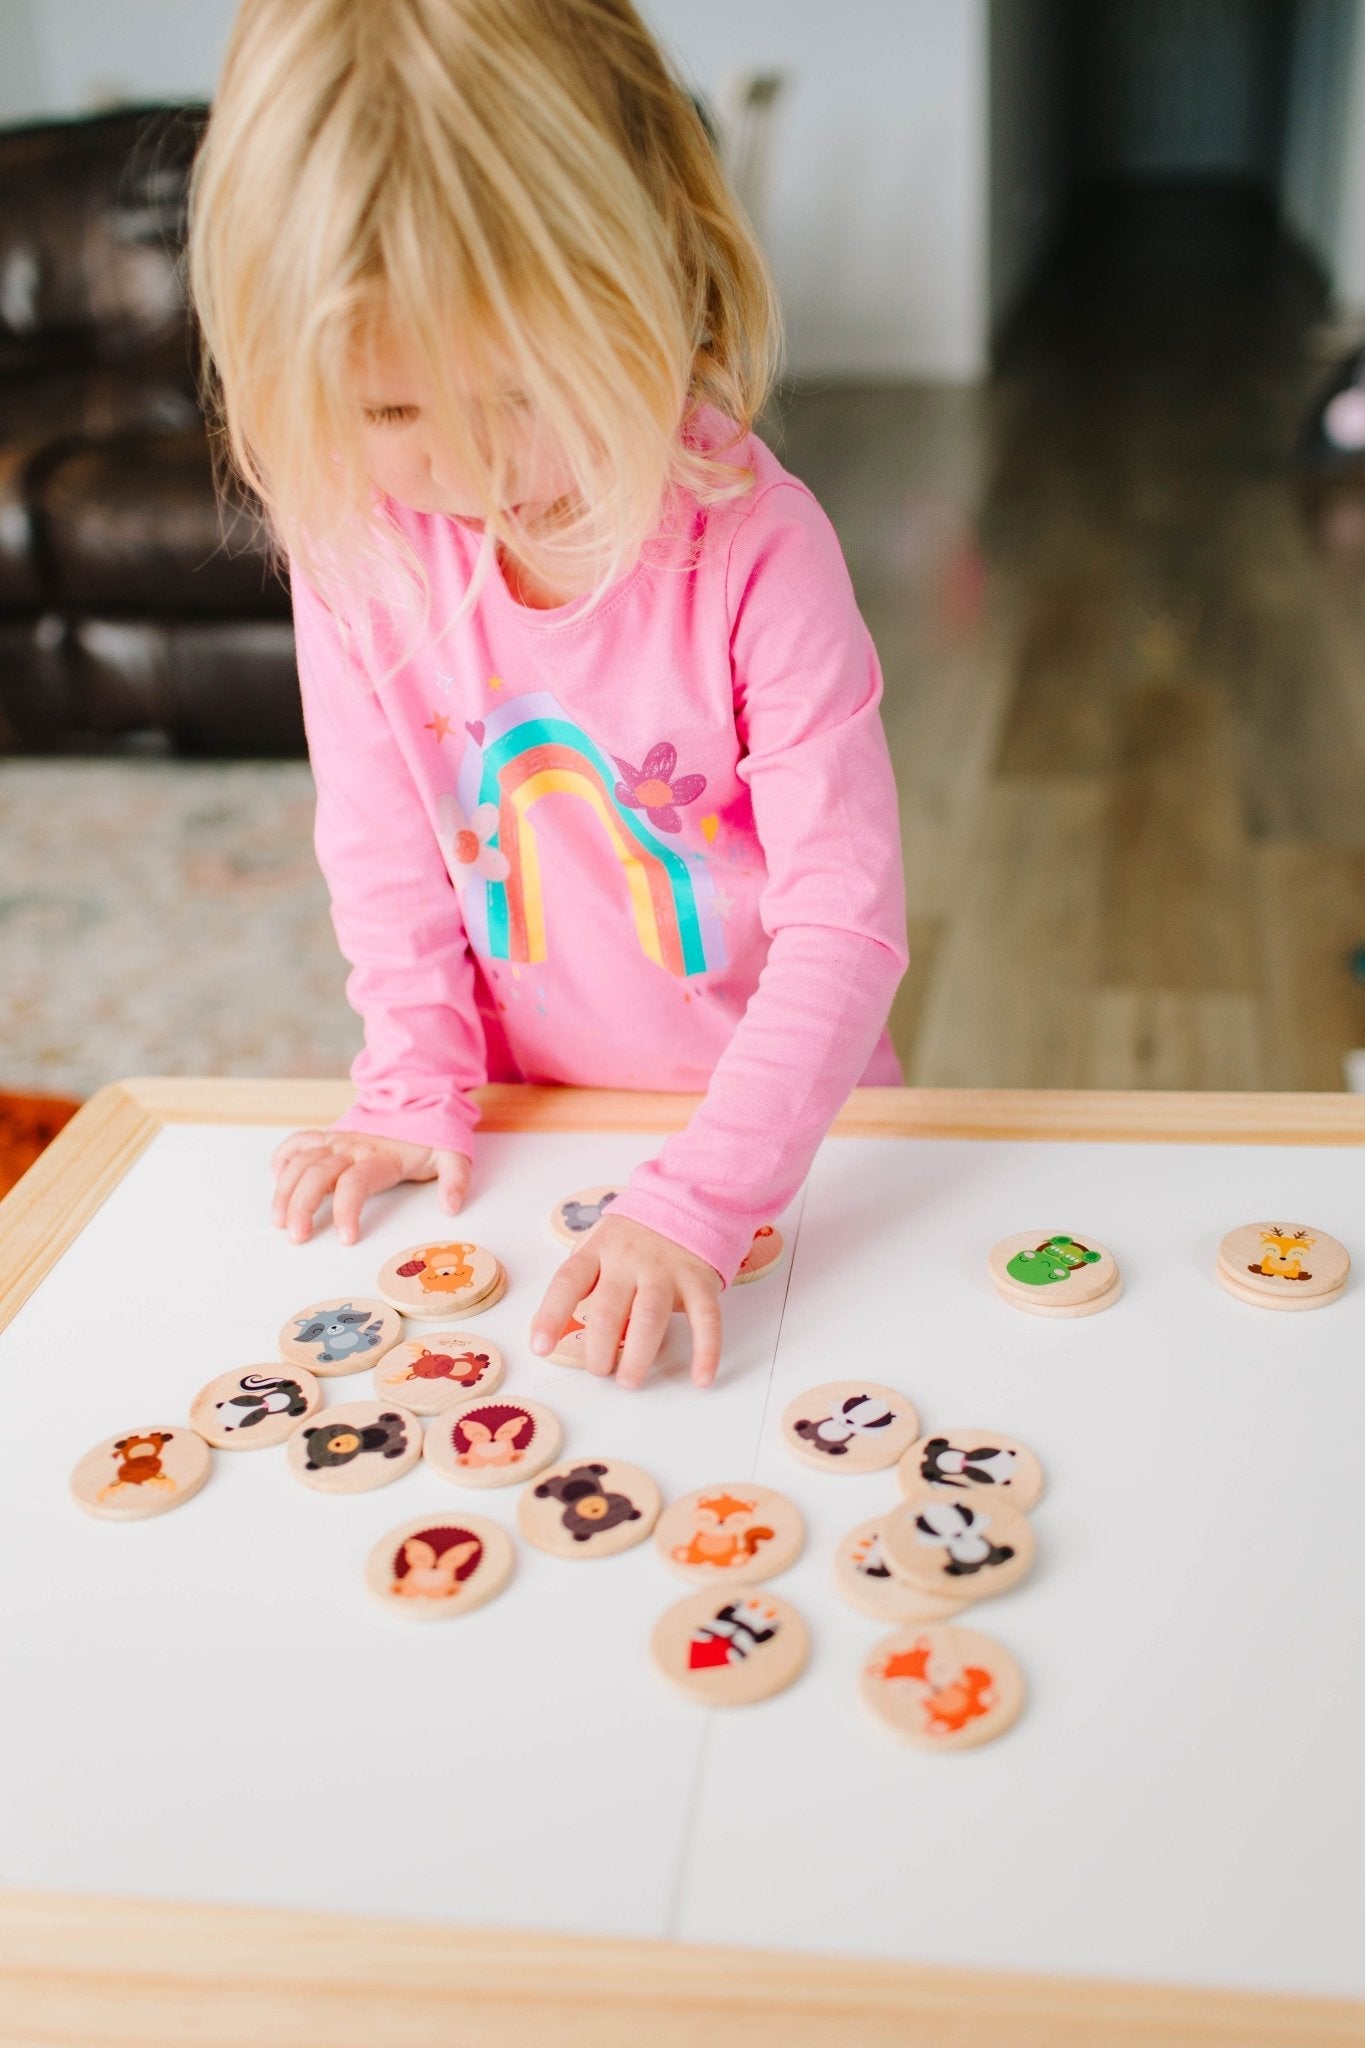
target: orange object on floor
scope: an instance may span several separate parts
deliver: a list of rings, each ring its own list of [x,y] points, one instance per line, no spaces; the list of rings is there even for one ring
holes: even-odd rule
[[[81,1105],[68,1099],[45,1096],[26,1096],[0,1093],[0,1196],[11,1188]]]

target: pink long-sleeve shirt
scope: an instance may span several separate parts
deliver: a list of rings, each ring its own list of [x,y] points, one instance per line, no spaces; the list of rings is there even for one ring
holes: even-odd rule
[[[743,499],[710,509],[682,498],[683,515],[585,618],[580,602],[541,611],[516,602],[496,566],[469,618],[441,635],[471,577],[481,537],[446,517],[390,507],[430,579],[431,629],[414,642],[411,625],[370,609],[363,637],[293,567],[292,588],[302,702],[317,794],[315,843],[366,1044],[351,1069],[358,1099],[334,1127],[469,1152],[478,1112],[469,1092],[488,1079],[706,1092],[691,1121],[634,1174],[613,1210],[665,1234],[732,1278],[754,1235],[795,1193],[826,1130],[854,1085],[902,1078],[884,1023],[907,959],[898,806],[879,710],[881,671],[832,526],[809,490],[753,435],[725,458],[752,466],[757,483]],[[720,415],[702,410],[692,431],[721,442],[731,430]]]

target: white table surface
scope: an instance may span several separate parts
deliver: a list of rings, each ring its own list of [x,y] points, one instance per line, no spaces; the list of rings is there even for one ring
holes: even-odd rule
[[[467,1618],[420,1628],[383,1613],[362,1586],[364,1556],[385,1529],[456,1500],[515,1529],[516,1488],[455,1492],[426,1467],[375,1493],[329,1500],[296,1486],[279,1451],[218,1455],[209,1487],[181,1510],[128,1526],[91,1521],[67,1497],[69,1468],[105,1435],[184,1420],[199,1385],[232,1365],[268,1362],[285,1315],[312,1300],[370,1288],[384,1257],[442,1226],[431,1188],[398,1189],[373,1206],[361,1244],[291,1246],[268,1223],[269,1162],[279,1128],[171,1124],[157,1136],[0,1338],[11,1456],[0,1505],[0,1885],[286,1906],[1340,1996],[1365,1996],[1362,1703],[1365,1698],[1365,1292],[1358,1281],[1325,1313],[1276,1315],[1234,1302],[1211,1277],[1218,1239],[1233,1223],[1293,1211],[1365,1253],[1365,1175],[1355,1150],[831,1138],[784,1227],[795,1252],[780,1274],[726,1296],[727,1360],[714,1390],[690,1387],[684,1352],[638,1396],[530,1358],[525,1326],[561,1253],[544,1218],[571,1187],[620,1178],[659,1141],[638,1135],[487,1135],[466,1229],[507,1261],[509,1296],[476,1324],[505,1350],[508,1391],[549,1401],[564,1421],[566,1456],[623,1456],[650,1469],[668,1497],[712,1480],[758,1478],[795,1498],[808,1522],[807,1555],[776,1583],[811,1624],[811,1669],[780,1699],[727,1715],[677,1697],[649,1665],[646,1642],[658,1612],[689,1591],[646,1545],[607,1562],[566,1564],[521,1544],[513,1588]],[[1019,1590],[963,1616],[1012,1648],[1031,1687],[1026,1715],[1008,1737],[977,1751],[937,1758],[903,1748],[863,1715],[855,1678],[881,1626],[843,1606],[829,1575],[838,1536],[896,1496],[894,1475],[828,1477],[788,1459],[774,1431],[782,1406],[806,1386],[862,1372],[910,1392],[926,1428],[987,1425],[1029,1442],[1048,1471],[1036,1571]],[[1127,1292],[1100,1317],[1051,1323],[1009,1310],[989,1290],[985,1253],[999,1236],[1035,1226],[1097,1236],[1119,1256]],[[366,1373],[324,1382],[327,1403],[371,1397]]]

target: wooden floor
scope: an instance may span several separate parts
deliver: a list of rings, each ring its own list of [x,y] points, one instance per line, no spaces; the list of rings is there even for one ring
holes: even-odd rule
[[[1293,452],[1306,407],[1324,372],[1321,300],[1310,274],[1257,211],[1225,195],[1174,194],[1111,206],[1094,216],[1021,320],[988,390],[807,385],[782,397],[779,453],[817,492],[838,528],[886,676],[886,720],[902,796],[913,963],[892,1021],[910,1080],[926,1085],[1340,1089],[1344,1052],[1365,1043],[1365,988],[1351,978],[1350,953],[1365,940],[1365,480],[1308,481]]]

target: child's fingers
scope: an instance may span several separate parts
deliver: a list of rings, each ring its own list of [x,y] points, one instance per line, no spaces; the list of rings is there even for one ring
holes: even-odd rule
[[[609,1376],[616,1368],[623,1333],[634,1308],[634,1282],[599,1278],[585,1309],[584,1363],[587,1371],[597,1376]]]
[[[692,1333],[692,1357],[691,1372],[694,1383],[705,1388],[714,1382],[720,1361],[722,1334],[722,1315],[718,1298],[710,1289],[694,1284],[685,1291],[684,1304]]]
[[[312,1151],[325,1147],[330,1139],[326,1132],[314,1130],[292,1132],[276,1149],[271,1162],[271,1173],[277,1177],[286,1164],[300,1151]]]
[[[443,1209],[451,1215],[459,1213],[468,1191],[471,1172],[471,1160],[464,1154],[438,1151],[436,1155],[437,1167],[438,1193]]]
[[[314,1217],[323,1200],[331,1191],[350,1162],[344,1157],[331,1151],[305,1165],[289,1199],[286,1214],[286,1223],[290,1239],[298,1243],[310,1236]]]
[[[341,1162],[342,1170],[334,1185],[332,1199],[333,1224],[340,1242],[351,1244],[357,1239],[364,1202],[369,1198],[395,1185],[402,1176],[399,1164],[390,1154],[367,1153],[349,1162]]]
[[[277,1226],[284,1226],[287,1220],[289,1206],[300,1180],[310,1165],[327,1158],[330,1149],[325,1136],[319,1136],[318,1144],[307,1147],[299,1146],[286,1158],[279,1171],[272,1199],[271,1216]]]
[[[589,1247],[585,1246],[576,1252],[557,1269],[531,1325],[530,1346],[535,1355],[544,1356],[553,1350],[562,1335],[575,1308],[593,1288],[599,1271],[597,1260]]]
[[[674,1297],[671,1288],[646,1287],[639,1290],[629,1308],[629,1320],[625,1343],[616,1372],[620,1386],[633,1389],[642,1385],[663,1341],[672,1311]]]

